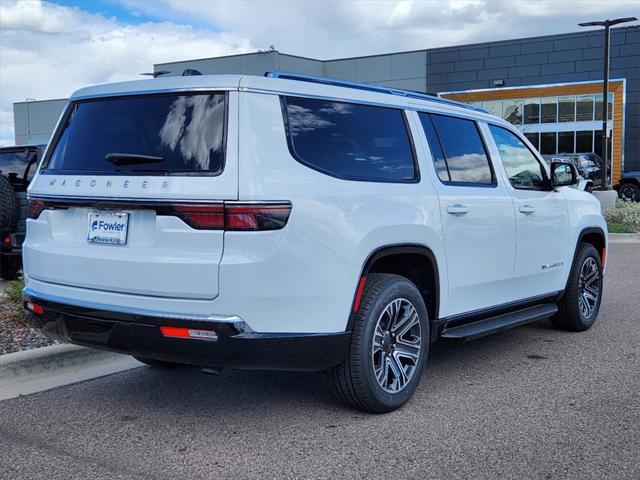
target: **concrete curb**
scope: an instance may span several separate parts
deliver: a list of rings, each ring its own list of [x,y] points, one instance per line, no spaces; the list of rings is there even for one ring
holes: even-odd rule
[[[608,238],[610,243],[640,243],[640,233],[609,233]]]
[[[142,366],[142,364],[129,356],[125,355],[67,344],[61,344],[36,349],[12,353],[0,356],[0,400],[14,398],[104,376]]]

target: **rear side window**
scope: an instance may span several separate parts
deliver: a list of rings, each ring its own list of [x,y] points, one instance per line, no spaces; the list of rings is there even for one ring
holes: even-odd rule
[[[402,110],[332,101],[297,97],[284,97],[282,101],[290,150],[293,156],[302,163],[316,170],[338,178],[363,181],[404,182],[415,181],[418,177],[411,141]]]
[[[38,160],[38,155],[37,150],[24,148],[22,149],[6,149],[0,151],[0,174],[7,177],[14,176],[19,179],[25,179],[33,176],[33,169],[28,167]]]
[[[475,122],[471,120],[441,115],[421,113],[419,115],[434,159],[435,167],[439,177],[444,183],[482,185],[493,185],[495,181],[486,150]]]
[[[135,97],[107,98],[73,103],[50,156],[45,162],[45,171],[106,174],[218,174],[223,170],[226,108],[225,93],[206,94],[152,95]]]

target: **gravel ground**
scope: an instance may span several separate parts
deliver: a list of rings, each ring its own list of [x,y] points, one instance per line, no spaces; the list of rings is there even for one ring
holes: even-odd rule
[[[8,302],[4,297],[0,296],[0,355],[8,353],[42,347],[58,343],[49,339],[43,335],[37,330],[30,327],[25,316],[17,306]]]
[[[170,480],[241,479],[366,478],[371,479],[630,480],[640,480],[640,299],[638,292],[640,265],[640,244],[610,244],[603,305],[596,326],[580,334],[556,331],[547,320],[464,344],[437,343],[432,346],[424,378],[409,405],[388,415],[369,415],[343,407],[333,399],[328,379],[321,375],[289,373],[224,371],[219,377],[203,375],[194,369],[163,370],[147,367],[0,403],[0,478],[15,479]]]

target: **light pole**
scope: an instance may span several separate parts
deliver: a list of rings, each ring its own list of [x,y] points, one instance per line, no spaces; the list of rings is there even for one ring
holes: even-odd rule
[[[638,20],[636,17],[627,17],[610,20],[588,22],[577,24],[582,27],[597,26],[604,26],[604,59],[603,82],[603,117],[602,140],[602,168],[601,173],[602,177],[600,190],[610,190],[611,188],[607,175],[609,162],[608,155],[608,94],[609,72],[609,61],[610,53],[609,49],[610,31],[610,27],[619,24]]]

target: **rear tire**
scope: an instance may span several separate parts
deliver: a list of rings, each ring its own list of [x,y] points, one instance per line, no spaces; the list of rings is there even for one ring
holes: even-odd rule
[[[427,357],[429,344],[429,322],[427,310],[422,296],[414,284],[404,277],[390,274],[370,274],[367,279],[361,302],[352,328],[350,346],[343,363],[331,372],[337,396],[345,403],[355,408],[372,413],[383,413],[392,411],[404,405],[410,398],[418,386]]]
[[[564,295],[558,304],[559,310],[557,314],[551,318],[552,324],[557,328],[563,330],[577,332],[588,330],[594,323],[597,317],[601,303],[603,287],[603,280],[601,260],[599,253],[593,245],[585,243],[581,243],[572,267]]]
[[[8,179],[0,174],[0,232],[12,232],[16,228],[18,216],[18,200],[14,189]]]
[[[152,359],[141,357],[134,356],[135,359],[142,363],[155,368],[172,369],[184,367],[185,365],[177,363],[160,360]]]

